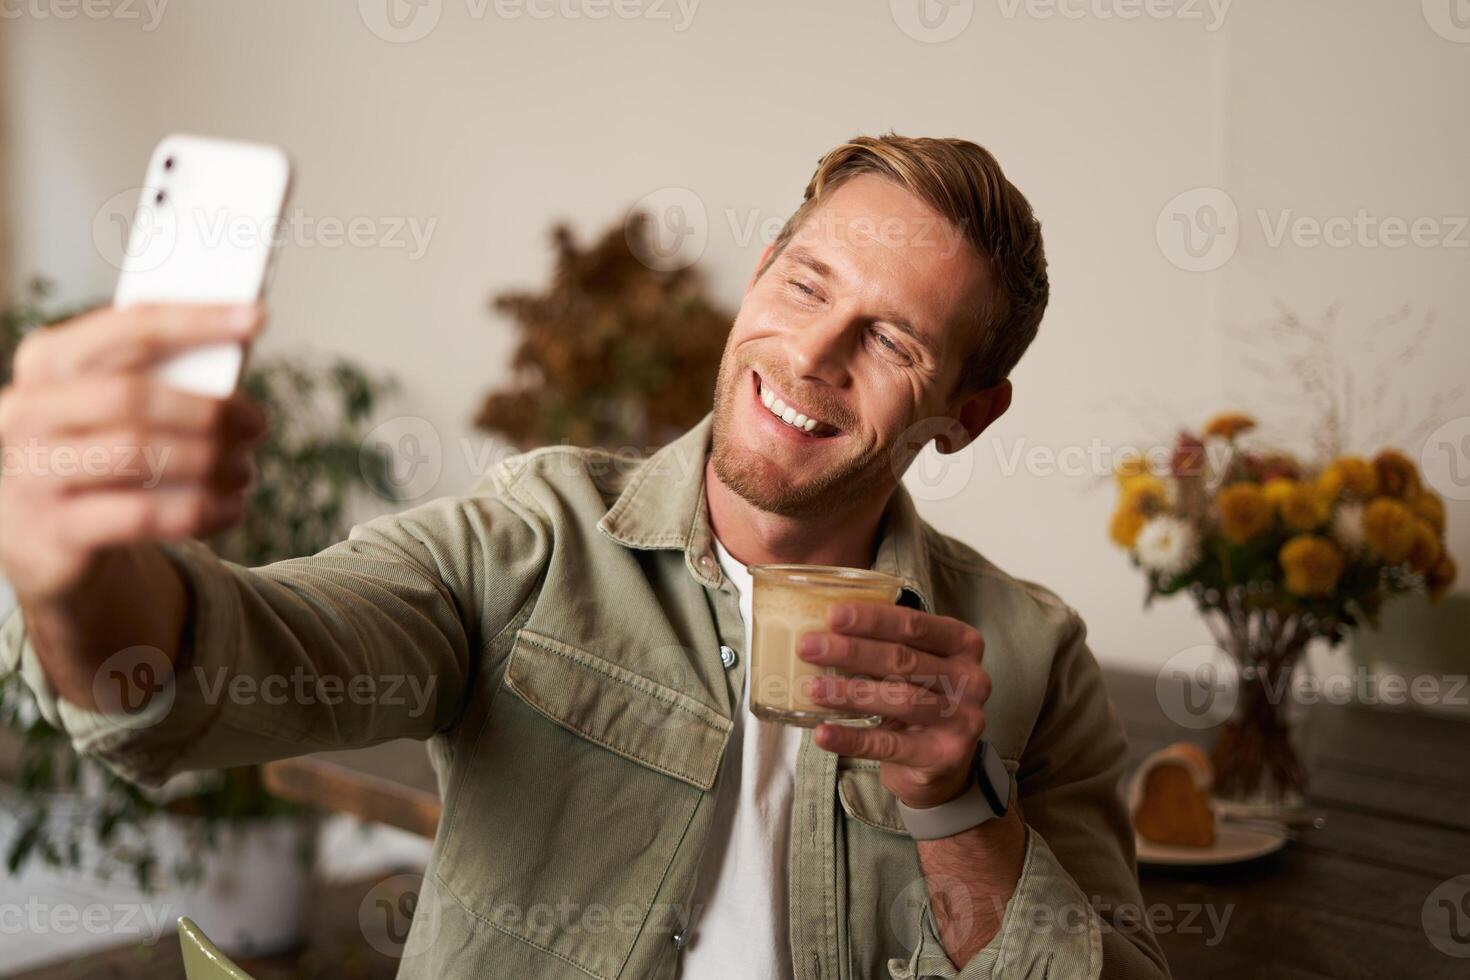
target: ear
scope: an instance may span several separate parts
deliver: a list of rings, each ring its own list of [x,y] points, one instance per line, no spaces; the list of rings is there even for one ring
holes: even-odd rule
[[[757,281],[760,270],[764,267],[775,247],[775,242],[773,241],[765,246],[758,259],[745,287],[745,292],[749,293]]]
[[[941,434],[935,437],[936,449],[942,454],[949,454],[964,448],[976,439],[981,433],[1006,412],[1012,403],[1013,391],[1010,379],[1004,379],[996,385],[970,394],[951,409],[950,416],[958,421],[958,426],[953,427],[953,435]]]

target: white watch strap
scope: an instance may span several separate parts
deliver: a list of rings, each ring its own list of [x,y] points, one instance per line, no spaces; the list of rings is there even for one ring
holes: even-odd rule
[[[981,764],[971,778],[967,790],[954,799],[934,807],[912,808],[897,800],[900,816],[910,835],[917,840],[929,840],[952,836],[1003,815],[1008,810],[1009,774],[997,751],[987,742],[982,742],[978,750]],[[981,786],[982,779],[989,785]]]

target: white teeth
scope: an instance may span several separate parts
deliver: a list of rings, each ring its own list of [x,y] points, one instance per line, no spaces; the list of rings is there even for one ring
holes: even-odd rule
[[[773,394],[762,385],[759,394],[760,400],[771,412],[787,424],[807,432],[811,432],[820,424],[819,420],[798,412],[794,407],[789,406],[781,399]]]

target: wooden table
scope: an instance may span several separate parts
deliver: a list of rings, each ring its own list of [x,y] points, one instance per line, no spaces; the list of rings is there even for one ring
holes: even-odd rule
[[[1309,723],[1310,810],[1326,817],[1323,829],[1303,828],[1281,853],[1255,862],[1226,868],[1141,869],[1143,896],[1164,948],[1176,979],[1193,980],[1265,976],[1305,980],[1470,978],[1470,958],[1454,959],[1431,945],[1422,922],[1427,898],[1445,880],[1470,872],[1470,723],[1387,709],[1320,704],[1312,707]],[[290,797],[431,835],[438,818],[438,803],[423,747],[415,743],[391,743],[374,749],[330,754],[272,764],[268,776],[276,790]],[[1178,740],[1208,741],[1211,733],[1185,731],[1166,719],[1154,695],[1154,676],[1110,671],[1108,687],[1128,730],[1132,765],[1159,747]],[[1462,929],[1470,932],[1469,908]]]

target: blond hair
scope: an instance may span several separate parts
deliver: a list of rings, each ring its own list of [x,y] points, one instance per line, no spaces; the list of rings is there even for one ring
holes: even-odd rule
[[[997,282],[994,302],[977,312],[978,334],[962,366],[957,387],[962,393],[990,387],[1005,379],[1034,339],[1049,298],[1049,284],[1040,225],[1025,197],[1007,180],[995,158],[980,145],[956,138],[908,138],[891,133],[876,137],[860,136],[825,153],[805,190],[803,203],[784,225],[765,264],[757,272],[763,274],[826,195],[856,175],[870,173],[886,177],[918,196],[954,225],[993,268]]]

